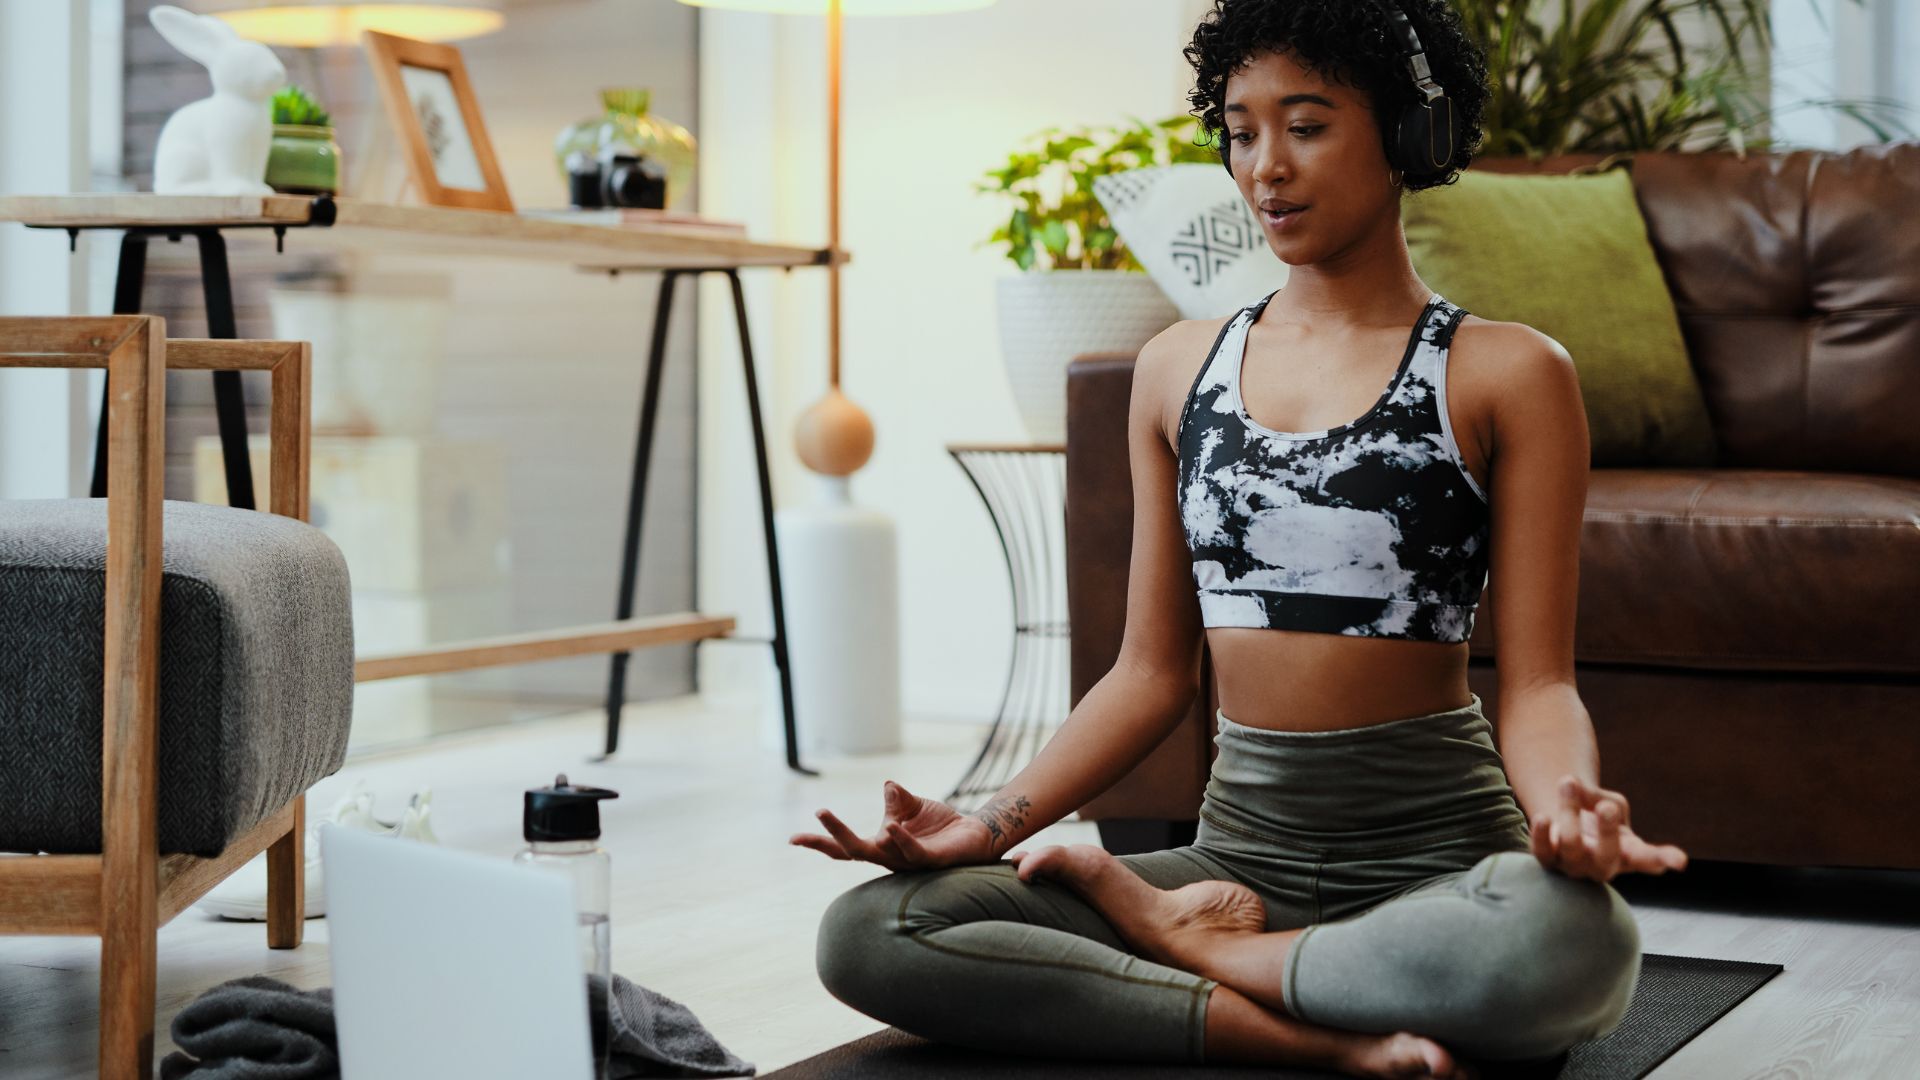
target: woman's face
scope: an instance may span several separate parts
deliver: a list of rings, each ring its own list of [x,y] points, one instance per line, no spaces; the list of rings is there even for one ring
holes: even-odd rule
[[[1375,118],[1363,91],[1321,79],[1281,52],[1256,53],[1227,79],[1224,117],[1235,183],[1267,234],[1269,245],[1282,260],[1294,266],[1317,262],[1345,250],[1388,218],[1398,222],[1399,189],[1393,186]],[[1275,202],[1307,207],[1277,217],[1265,208]]]

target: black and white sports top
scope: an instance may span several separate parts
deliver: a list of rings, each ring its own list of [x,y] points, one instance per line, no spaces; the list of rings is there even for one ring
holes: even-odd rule
[[[1392,380],[1370,411],[1352,422],[1320,431],[1291,433],[1267,429],[1249,417],[1239,389],[1248,331],[1278,290],[1226,321],[1190,392],[1179,423],[1179,504],[1205,627],[1255,627],[1448,642],[1467,640],[1488,574],[1489,505],[1485,494],[1465,467],[1446,412],[1445,377],[1451,335],[1467,313],[1435,293],[1429,297]]]

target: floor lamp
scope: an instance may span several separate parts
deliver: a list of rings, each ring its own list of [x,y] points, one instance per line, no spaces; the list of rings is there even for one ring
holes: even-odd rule
[[[837,261],[828,263],[829,385],[823,397],[805,410],[796,423],[795,449],[803,464],[821,478],[818,499],[811,505],[777,513],[783,573],[791,671],[803,744],[856,754],[899,749],[900,721],[897,547],[891,519],[852,503],[848,478],[871,458],[875,430],[869,414],[840,391],[841,323],[841,267]],[[826,15],[828,57],[828,249],[840,251],[842,16],[931,14],[985,8],[996,0],[679,0],[691,6],[775,14]]]

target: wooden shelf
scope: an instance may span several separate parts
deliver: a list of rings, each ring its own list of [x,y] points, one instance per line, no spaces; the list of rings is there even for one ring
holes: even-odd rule
[[[311,221],[315,200],[306,196],[203,196],[136,193],[93,193],[89,194],[0,196],[0,222],[13,221],[37,228],[298,228],[288,241],[314,248],[412,255],[525,258],[607,269],[636,270],[667,268],[787,267],[829,265],[829,249],[762,242],[681,225],[597,224],[496,211],[382,203],[342,198],[332,200],[335,216],[330,226]],[[843,250],[834,261],[845,265],[851,258]]]
[[[640,648],[732,635],[735,619],[688,612],[450,643],[407,652],[357,657],[354,681],[363,682],[556,659],[580,655],[622,652]]]

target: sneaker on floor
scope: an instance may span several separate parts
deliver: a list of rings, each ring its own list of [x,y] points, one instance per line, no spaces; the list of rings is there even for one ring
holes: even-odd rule
[[[416,793],[398,823],[387,823],[376,818],[372,812],[373,796],[362,779],[340,798],[324,818],[313,823],[305,832],[304,892],[306,918],[325,916],[324,892],[318,828],[327,823],[429,843],[438,843],[429,823],[431,788]],[[197,902],[196,907],[222,918],[239,921],[264,921],[267,916],[267,856],[264,851],[221,882]]]

